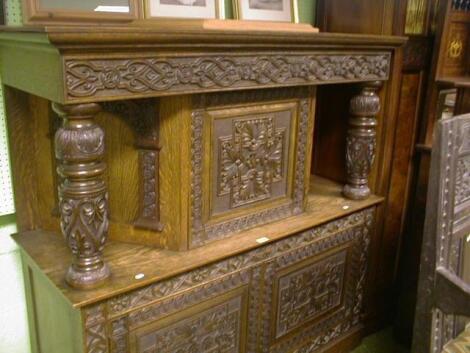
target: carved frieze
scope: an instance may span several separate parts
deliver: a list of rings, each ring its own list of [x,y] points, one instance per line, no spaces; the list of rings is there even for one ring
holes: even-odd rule
[[[388,78],[391,57],[389,53],[351,54],[326,54],[314,52],[301,55],[295,54],[236,55],[200,56],[189,55],[185,57],[151,57],[127,59],[84,59],[66,58],[64,66],[67,99],[73,100],[89,97],[132,96],[143,96],[181,92],[220,90],[234,88],[265,87],[298,84],[313,84],[325,82],[352,82],[372,80],[384,80]]]

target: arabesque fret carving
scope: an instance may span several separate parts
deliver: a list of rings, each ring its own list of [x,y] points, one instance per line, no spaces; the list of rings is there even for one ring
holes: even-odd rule
[[[63,125],[55,134],[55,153],[59,163],[58,172],[62,180],[59,190],[59,209],[61,217],[61,230],[73,255],[73,261],[66,275],[66,281],[72,286],[80,288],[88,288],[102,284],[110,275],[108,267],[102,260],[102,252],[107,238],[108,224],[108,202],[107,189],[102,176],[106,165],[102,162],[104,151],[104,132],[94,121],[94,117],[100,110],[100,105],[92,103],[79,105],[67,106],[53,105],[54,109],[63,119]]]
[[[273,116],[267,116],[251,119],[238,119],[233,122],[233,136],[219,137],[219,169],[218,195],[230,194],[230,202],[232,208],[263,200],[271,197],[272,184],[282,179],[285,136],[285,128],[276,128]]]
[[[284,55],[275,54],[257,55],[189,56],[181,58],[138,58],[125,60],[121,59],[90,59],[86,60],[68,59],[65,63],[65,71],[67,94],[71,100],[83,97],[138,94],[144,95],[154,92],[164,92],[168,91],[179,92],[204,89],[209,90],[235,87],[239,88],[271,86],[299,83],[363,81],[368,80],[387,79],[390,65],[390,55],[386,53],[325,55],[320,53],[312,53],[307,55]]]

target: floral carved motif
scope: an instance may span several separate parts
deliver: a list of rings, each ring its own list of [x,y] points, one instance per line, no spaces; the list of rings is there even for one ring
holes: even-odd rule
[[[127,60],[119,59],[92,59],[88,60],[68,59],[65,63],[66,86],[69,99],[97,96],[139,94],[145,95],[154,92],[172,91],[176,92],[207,89],[238,87],[242,88],[300,83],[362,81],[388,78],[391,55],[383,53],[373,54],[342,54],[328,55],[320,54],[298,55],[267,55],[211,56],[203,57],[199,56],[174,58],[139,58]]]
[[[223,195],[229,193],[233,195],[231,202],[233,208],[269,198],[271,188],[282,176],[284,151],[287,147],[287,140],[283,128],[276,128],[274,121],[269,114],[264,117],[249,119],[236,119],[232,136],[224,136],[219,139],[219,165],[217,187],[217,195]],[[304,212],[305,186],[305,165],[307,152],[308,128],[310,112],[310,99],[298,99],[299,113],[297,125],[294,180],[292,202],[269,208],[261,209],[242,216],[209,224],[204,224],[203,217],[203,147],[204,109],[198,109],[192,112],[191,159],[191,195],[192,223],[191,242],[192,246],[199,246],[211,241],[223,238],[237,232],[253,227]]]
[[[218,195],[230,194],[231,207],[236,207],[269,198],[271,194],[272,184],[281,180],[283,172],[283,164],[285,129],[276,129],[272,115],[259,118],[246,120],[246,119],[235,120],[233,124],[233,136],[219,137],[219,158],[220,162]]]

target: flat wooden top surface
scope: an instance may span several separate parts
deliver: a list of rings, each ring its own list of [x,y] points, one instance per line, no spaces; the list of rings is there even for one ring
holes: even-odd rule
[[[21,233],[13,236],[30,263],[39,268],[60,290],[73,306],[80,307],[109,298],[118,294],[168,278],[198,267],[262,246],[255,241],[261,237],[268,237],[270,242],[278,240],[287,236],[366,208],[381,202],[383,198],[373,195],[365,201],[352,201],[342,197],[340,185],[322,178],[313,177],[308,208],[306,213],[253,229],[190,251],[178,252],[156,249],[144,246],[124,243],[110,242],[105,247],[104,258],[110,267],[112,274],[110,281],[105,285],[97,289],[86,291],[81,291],[70,288],[64,281],[65,272],[71,262],[71,255],[61,235],[43,231],[34,231]],[[136,274],[144,274],[144,278],[140,280],[135,279]],[[350,206],[346,210],[343,206]]]
[[[71,47],[87,45],[120,45],[133,44],[133,50],[137,49],[136,44],[144,45],[179,44],[220,44],[241,43],[246,44],[255,43],[259,46],[281,44],[290,45],[323,45],[330,47],[341,45],[348,46],[381,47],[395,47],[400,46],[407,41],[407,37],[332,33],[318,33],[317,29],[307,24],[300,24],[259,21],[219,20],[167,20],[159,19],[158,21],[146,20],[120,25],[53,25],[37,27],[29,26],[20,27],[4,26],[0,31],[0,39],[6,40],[40,42],[49,42],[59,47]]]

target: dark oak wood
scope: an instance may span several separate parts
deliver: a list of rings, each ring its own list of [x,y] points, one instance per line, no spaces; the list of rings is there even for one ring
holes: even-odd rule
[[[419,353],[442,350],[445,344],[460,334],[457,315],[470,316],[470,287],[464,278],[466,260],[464,259],[466,239],[470,230],[470,216],[468,211],[470,202],[470,115],[463,115],[439,121],[435,131],[427,200],[428,198],[421,258],[421,262],[413,343],[413,351]]]
[[[376,128],[377,124],[375,116],[380,112],[380,100],[376,92],[381,87],[381,81],[369,84],[365,84],[360,93],[351,100],[350,107],[350,112],[352,116],[349,120],[349,125],[348,134],[346,142],[346,157],[347,177],[348,181],[343,190],[344,195],[351,199],[363,199],[369,197],[370,191],[368,184],[368,180],[376,154]]]

